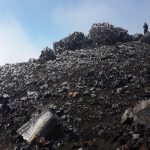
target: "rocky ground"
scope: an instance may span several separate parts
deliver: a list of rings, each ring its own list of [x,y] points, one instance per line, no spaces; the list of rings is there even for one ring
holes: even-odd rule
[[[150,122],[149,103],[146,107],[148,112],[144,117],[148,120],[137,124],[132,117],[127,117],[122,121],[122,117],[126,109],[135,107],[135,105],[143,100],[146,102],[150,97],[150,45],[139,41],[130,41],[132,42],[116,43],[113,45],[101,45],[94,48],[87,48],[76,50],[70,50],[64,51],[60,54],[57,54],[56,59],[47,61],[31,60],[27,62],[16,64],[7,64],[0,67],[0,149],[5,150],[35,150],[39,149],[60,150],[142,150],[150,150],[150,130],[149,126]],[[35,144],[29,145],[15,132],[35,114],[38,114],[46,109],[50,109],[55,114],[63,125],[64,133],[63,137],[56,140],[51,140],[48,144],[36,147],[38,146]]]

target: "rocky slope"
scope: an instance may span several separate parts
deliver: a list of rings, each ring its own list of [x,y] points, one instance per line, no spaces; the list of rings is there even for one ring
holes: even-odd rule
[[[134,108],[135,105],[142,100],[147,101],[150,96],[150,45],[139,40],[135,41],[136,38],[128,35],[128,40],[107,44],[108,41],[98,44],[93,44],[94,40],[88,38],[90,41],[88,47],[79,45],[79,47],[71,50],[62,48],[56,56],[56,59],[47,61],[49,57],[45,57],[50,50],[46,48],[46,53],[42,52],[43,57],[41,55],[39,60],[30,60],[26,63],[12,64],[7,64],[0,67],[0,149],[4,150],[8,150],[12,149],[17,150],[34,150],[38,149],[61,150],[69,150],[73,149],[84,150],[146,150],[150,149],[150,130],[148,124],[150,123],[149,118],[150,105],[147,106],[146,113],[148,123],[143,122],[136,124],[132,118],[126,115],[124,120],[122,120],[122,116],[126,109],[130,108]],[[38,114],[45,109],[49,109],[55,114],[63,125],[64,133],[63,137],[56,140],[51,140],[48,144],[36,147],[36,144],[28,145],[16,132],[20,127],[36,114]],[[56,43],[54,49],[61,46]],[[63,40],[63,44],[68,44],[64,38]],[[125,33],[121,35],[127,37],[127,33]],[[110,33],[108,30],[105,34]],[[46,58],[44,62],[42,58]],[[67,39],[70,45],[70,40]]]

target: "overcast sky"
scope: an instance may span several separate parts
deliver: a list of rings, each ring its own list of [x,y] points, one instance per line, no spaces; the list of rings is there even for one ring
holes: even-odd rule
[[[0,65],[7,63],[12,63],[25,61],[31,58],[36,58],[40,55],[40,51],[45,47],[48,46],[52,48],[52,43],[62,38],[75,31],[79,31],[83,32],[87,34],[93,23],[104,22],[108,22],[116,26],[122,27],[128,30],[130,34],[139,33],[143,33],[143,25],[146,20],[150,26],[150,0],[0,0]]]

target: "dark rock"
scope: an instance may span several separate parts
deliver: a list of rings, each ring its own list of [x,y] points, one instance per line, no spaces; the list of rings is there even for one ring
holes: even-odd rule
[[[47,47],[45,48],[41,51],[41,55],[39,57],[39,61],[41,62],[45,62],[51,60],[55,60],[56,58],[55,52],[51,49]]]
[[[128,110],[127,108],[122,116],[121,121],[122,124],[127,123],[133,122],[133,109],[132,108],[128,108]]]
[[[147,127],[150,127],[150,115],[149,117],[150,111],[150,100],[143,100],[145,101],[141,101],[132,109],[133,108],[128,108],[125,112],[122,117],[122,121],[120,122],[124,123],[128,121],[128,120],[132,120],[133,118],[133,122],[136,124],[140,124],[143,125]]]
[[[64,51],[69,50],[73,50],[73,51],[84,48],[88,47],[89,43],[90,45],[90,40],[85,36],[84,35],[82,32],[73,32],[75,33],[71,34],[67,37],[59,41],[54,43],[53,46],[54,50],[56,54],[61,53]]]
[[[147,33],[141,38],[141,42],[145,43],[150,44],[150,32]]]
[[[133,35],[133,41],[138,41],[144,36],[141,34],[137,33]]]
[[[77,143],[74,143],[73,147],[72,145],[72,150],[77,149],[81,148],[80,147]]]
[[[93,46],[106,45],[110,45],[114,44],[118,42],[126,42],[131,40],[131,38],[127,33],[128,31],[118,27],[114,27],[114,26],[107,23],[96,23],[98,24],[93,24],[93,25],[89,32],[89,36],[92,41],[93,45]]]
[[[2,110],[4,105],[2,104],[0,104],[0,110]]]

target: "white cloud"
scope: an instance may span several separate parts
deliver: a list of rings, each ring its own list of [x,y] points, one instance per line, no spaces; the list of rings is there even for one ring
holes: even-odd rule
[[[30,58],[34,58],[37,57],[36,47],[31,43],[26,33],[21,25],[13,16],[9,15],[0,15],[0,65],[2,65],[6,63],[13,63],[26,61]]]
[[[109,23],[114,25],[115,26],[119,26],[121,27],[129,30],[129,33],[143,32],[143,28],[142,27],[144,22],[149,20],[148,12],[150,12],[149,6],[150,2],[144,2],[146,3],[139,1],[137,4],[136,0],[131,1],[131,0],[122,1],[118,0],[104,0],[106,1],[100,0],[77,0],[75,1],[71,0],[66,2],[66,3],[62,5],[58,5],[58,6],[54,11],[52,15],[52,17],[53,21],[58,29],[58,33],[62,33],[62,36],[67,35],[72,32],[76,31],[80,31],[85,33],[89,33],[88,32],[93,23],[102,22],[109,22]]]
[[[73,31],[81,31],[87,33],[93,23],[95,23],[105,21],[107,22],[109,14],[109,6],[106,7],[102,1],[94,0],[80,0],[82,1],[72,4],[73,1],[69,2],[65,5],[61,5],[56,8],[53,13],[53,18],[52,18],[55,23],[57,27],[60,31],[67,31],[66,35],[67,34]]]

